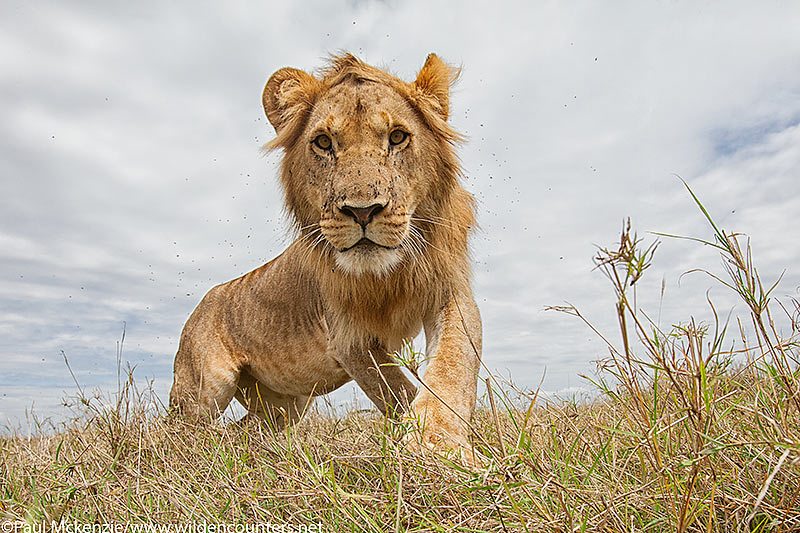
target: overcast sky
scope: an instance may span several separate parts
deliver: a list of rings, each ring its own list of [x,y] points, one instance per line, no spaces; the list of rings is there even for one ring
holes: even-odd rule
[[[467,187],[479,200],[481,231],[474,237],[475,289],[484,320],[484,362],[522,387],[535,387],[546,373],[543,389],[565,395],[586,385],[583,378],[606,353],[602,344],[574,318],[543,310],[567,301],[577,306],[614,340],[613,294],[591,262],[597,244],[612,246],[627,216],[642,237],[652,230],[711,239],[710,230],[676,175],[686,180],[725,229],[749,234],[763,279],[773,281],[786,270],[775,296],[797,298],[800,285],[800,4],[793,2],[533,2],[503,3],[406,1],[302,2],[5,2],[0,7],[0,423],[18,424],[32,403],[40,417],[64,416],[58,400],[73,389],[62,350],[83,387],[109,392],[116,389],[116,346],[126,323],[123,358],[166,399],[180,329],[208,288],[243,274],[280,253],[290,240],[276,183],[277,153],[266,157],[258,149],[274,135],[261,107],[261,91],[268,76],[280,67],[319,68],[328,54],[345,49],[410,81],[431,51],[464,70],[452,97],[453,124],[470,138],[460,150]],[[723,312],[744,310],[707,276],[679,274],[697,266],[721,273],[720,259],[712,249],[685,241],[666,240],[639,291],[640,305],[665,326],[693,315],[707,321],[706,289]],[[662,278],[667,290],[659,304]]]

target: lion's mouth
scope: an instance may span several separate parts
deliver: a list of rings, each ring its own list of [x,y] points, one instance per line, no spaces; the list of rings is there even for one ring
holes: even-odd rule
[[[342,249],[338,249],[339,252],[346,252],[350,250],[359,249],[367,250],[374,248],[380,248],[388,250],[394,250],[399,246],[388,246],[382,245],[373,241],[366,237],[362,237],[361,239],[354,244],[348,247]]]
[[[359,240],[350,246],[343,248],[336,248],[335,261],[338,268],[349,274],[358,275],[370,272],[377,275],[385,275],[391,272],[403,259],[404,255],[400,250],[402,243],[395,246],[388,246],[374,241],[363,235]]]

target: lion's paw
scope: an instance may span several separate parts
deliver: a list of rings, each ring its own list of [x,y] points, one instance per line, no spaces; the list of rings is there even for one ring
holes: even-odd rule
[[[468,439],[464,437],[454,437],[448,434],[443,434],[427,427],[425,430],[414,429],[406,434],[401,441],[404,449],[412,453],[421,455],[434,454],[459,463],[471,469],[479,469],[483,468],[483,463],[472,447]]]

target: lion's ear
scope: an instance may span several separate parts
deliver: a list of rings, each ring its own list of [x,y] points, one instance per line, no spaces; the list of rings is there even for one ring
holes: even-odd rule
[[[293,118],[299,115],[302,110],[309,108],[319,84],[317,79],[305,72],[297,69],[286,67],[275,72],[269,79],[263,91],[262,99],[266,116],[277,132]]]
[[[449,116],[449,94],[451,85],[456,82],[461,70],[445,64],[436,54],[432,53],[427,56],[426,61],[422,68],[419,72],[413,85],[419,91],[426,96],[429,102],[443,119],[447,120]]]

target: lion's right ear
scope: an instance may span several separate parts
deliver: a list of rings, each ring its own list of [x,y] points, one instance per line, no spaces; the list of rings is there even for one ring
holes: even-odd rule
[[[307,73],[297,69],[286,67],[275,72],[269,79],[264,89],[262,97],[263,106],[268,119],[278,134],[287,125],[293,123],[294,119],[302,115],[309,109],[319,87],[319,81]]]

